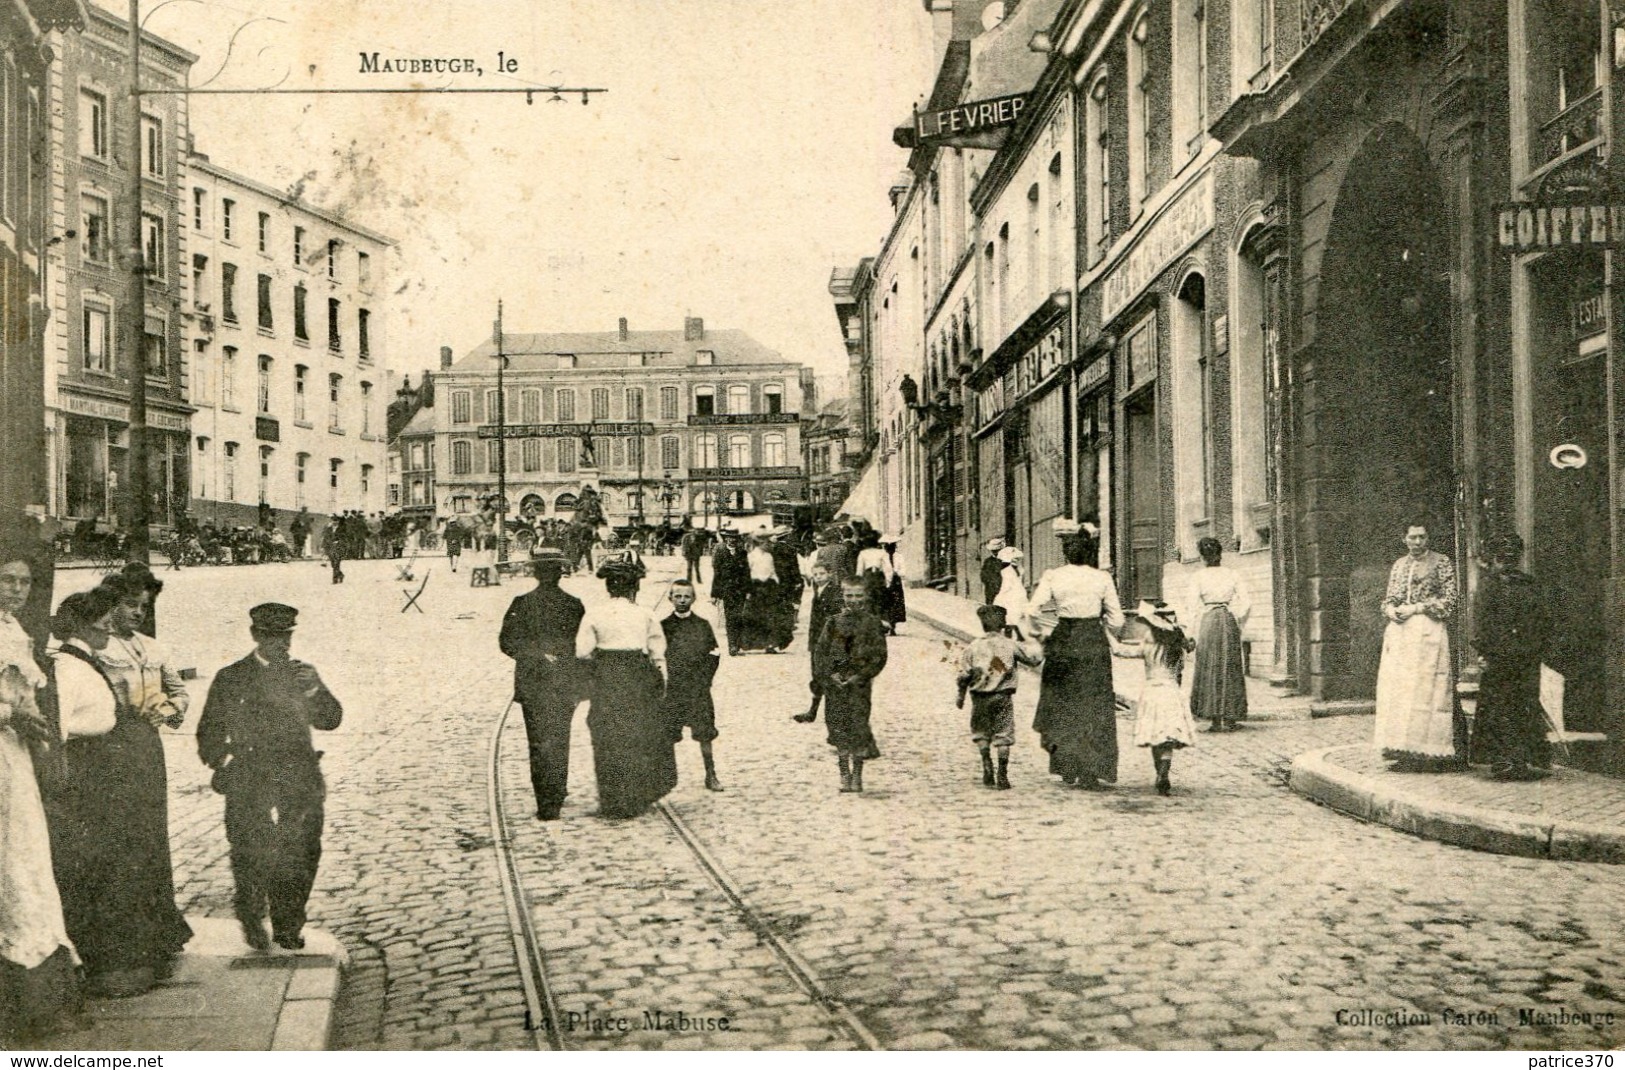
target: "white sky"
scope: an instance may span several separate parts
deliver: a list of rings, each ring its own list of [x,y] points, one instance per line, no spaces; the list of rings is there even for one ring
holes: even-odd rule
[[[444,0],[434,4],[371,0],[142,0],[146,28],[200,55],[192,83],[220,88],[290,87],[409,86],[412,76],[361,75],[359,55],[472,57],[486,74],[419,78],[425,85],[601,85],[608,94],[526,106],[523,96],[194,96],[190,123],[199,148],[220,165],[283,189],[307,176],[306,197],[398,240],[387,331],[388,365],[409,374],[436,365],[442,343],[460,355],[489,335],[498,296],[505,300],[508,331],[613,330],[620,315],[635,329],[678,329],[685,315],[703,316],[708,326],[740,329],[825,376],[842,370],[845,355],[826,287],[830,269],[876,252],[891,219],[886,190],[907,159],[889,140],[932,77],[928,19],[919,0]],[[495,70],[498,50],[520,61],[517,75],[503,79]],[[127,15],[123,0],[99,0],[108,10]]]

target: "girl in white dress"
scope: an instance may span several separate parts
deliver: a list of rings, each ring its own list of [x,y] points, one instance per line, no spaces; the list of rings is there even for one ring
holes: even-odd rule
[[[1173,750],[1195,744],[1195,729],[1189,706],[1181,690],[1182,673],[1188,642],[1172,608],[1159,601],[1140,603],[1137,613],[1149,632],[1139,644],[1145,667],[1145,682],[1136,706],[1135,744],[1150,749],[1156,773],[1156,791],[1165,796],[1171,793],[1170,773]]]
[[[1021,565],[1024,556],[1022,551],[1015,547],[1006,547],[998,551],[997,557],[1002,564],[1001,585],[993,603],[1005,609],[1008,622],[1019,630],[1019,625],[1028,608],[1027,590]]]

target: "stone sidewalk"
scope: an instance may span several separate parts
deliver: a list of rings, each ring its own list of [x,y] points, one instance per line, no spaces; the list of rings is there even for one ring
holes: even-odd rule
[[[89,1028],[47,1037],[50,1051],[177,1051],[217,1050],[306,1051],[326,1050],[345,957],[343,950],[329,933],[306,928],[307,947],[299,953],[255,953],[245,945],[235,920],[189,916],[194,933],[173,977],[136,998],[90,1000],[86,1008]]]
[[[1374,746],[1357,745],[1320,749],[1298,756],[1292,763],[1289,786],[1302,795],[1347,814],[1427,838],[1496,853],[1565,860],[1625,864],[1625,781],[1559,766],[1550,778],[1532,782],[1502,782],[1489,779],[1482,770],[1426,774],[1392,772]]]
[[[1482,770],[1444,774],[1394,773],[1370,745],[1344,745],[1308,751],[1292,761],[1289,786],[1303,796],[1359,819],[1382,824],[1429,839],[1497,853],[1564,860],[1625,863],[1625,781],[1560,766],[1552,777],[1538,782],[1507,783],[1489,780]],[[907,591],[909,617],[965,641],[980,632],[973,601],[923,587]],[[1283,695],[1260,680],[1247,679],[1250,718],[1261,720],[1308,718],[1319,713],[1306,697]],[[1137,659],[1119,658],[1114,659],[1114,682],[1120,706],[1129,705],[1140,688],[1144,674]],[[1350,703],[1351,711],[1370,705]]]

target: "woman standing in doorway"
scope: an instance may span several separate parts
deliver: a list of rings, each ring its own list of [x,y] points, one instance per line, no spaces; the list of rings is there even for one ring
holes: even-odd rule
[[[1447,621],[1455,609],[1458,588],[1451,559],[1429,549],[1429,531],[1425,523],[1409,524],[1403,537],[1408,552],[1393,565],[1381,610],[1389,622],[1384,636],[1376,690],[1375,743],[1398,771],[1430,771],[1456,764],[1454,724],[1455,694]]]
[[[1210,722],[1209,732],[1233,731],[1248,713],[1241,629],[1250,613],[1250,605],[1241,576],[1222,564],[1222,546],[1216,538],[1206,537],[1198,541],[1198,550],[1207,566],[1193,574],[1188,619],[1196,625],[1196,658],[1190,704],[1193,717]]]

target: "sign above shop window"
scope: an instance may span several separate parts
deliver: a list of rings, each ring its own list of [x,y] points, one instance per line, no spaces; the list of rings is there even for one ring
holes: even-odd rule
[[[1501,250],[1511,253],[1523,253],[1559,249],[1606,249],[1625,245],[1625,202],[1611,199],[1589,203],[1566,201],[1562,203],[1524,202],[1500,206],[1496,213],[1496,240]]]
[[[1070,362],[1070,352],[1068,323],[1064,318],[1053,326],[1011,363],[1004,373],[977,393],[975,409],[975,427],[979,430],[995,420],[1009,406],[1019,402],[1045,385]]]
[[[1160,275],[1165,268],[1213,228],[1215,216],[1213,172],[1205,172],[1152,222],[1135,245],[1106,278],[1102,290],[1101,324],[1109,323]]]
[[[1606,330],[1606,294],[1600,279],[1587,281],[1577,286],[1571,300],[1571,321],[1574,340],[1580,341],[1602,333]]]

